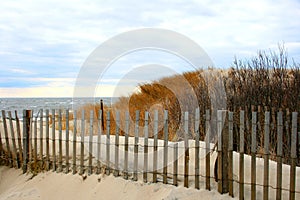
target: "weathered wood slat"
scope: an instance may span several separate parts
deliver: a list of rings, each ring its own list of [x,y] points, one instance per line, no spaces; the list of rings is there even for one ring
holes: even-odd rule
[[[73,170],[72,168],[73,174],[75,174],[77,173],[76,166],[76,159],[77,149],[76,151],[77,147],[77,112],[75,109],[73,115],[73,120],[74,124],[73,127],[73,163],[72,161]]]
[[[85,130],[85,112],[83,109],[81,112],[81,135],[80,152],[80,170],[79,174],[82,175],[84,172],[84,146]]]
[[[251,145],[251,199],[254,200],[256,199],[256,157],[257,149],[256,151],[257,146],[256,144],[257,126],[257,114],[256,112],[252,112],[252,133],[251,140],[252,138]]]
[[[53,165],[53,171],[56,171],[56,151],[55,136],[55,130],[56,132],[55,128],[56,124],[55,109],[52,109],[52,149]]]
[[[283,115],[281,110],[277,115],[277,154],[276,158],[277,164],[277,180],[276,199],[279,200],[282,198],[282,149],[283,131]]]
[[[63,155],[62,148],[62,111],[60,108],[58,111],[58,118],[59,134],[59,153],[58,168],[58,172],[62,172],[63,168],[62,163],[62,153]]]
[[[210,110],[207,109],[206,111],[205,118],[205,131],[206,137],[205,135],[206,151],[206,165],[205,163],[206,169],[206,190],[210,190],[210,130],[211,132],[210,123]]]
[[[69,161],[69,141],[70,143],[69,138],[69,111],[70,110],[66,109],[66,138],[65,142],[66,148],[66,157],[65,155],[66,161],[66,166],[65,173],[69,173],[70,164]]]
[[[32,170],[36,171],[37,169],[37,115],[34,120],[34,125],[33,130],[34,128],[33,143],[33,154],[34,166],[33,164],[34,169]]]
[[[7,163],[11,168],[13,164],[11,161],[11,153],[9,141],[8,131],[7,127],[6,118],[6,114],[4,110],[2,110],[2,120],[5,137],[5,140],[7,153],[8,161],[7,159]]]
[[[199,130],[200,120],[200,110],[198,107],[195,112],[195,121],[194,125],[195,139],[195,187],[196,189],[200,189],[199,179],[200,175],[200,160],[199,156],[200,136]]]
[[[189,187],[189,155],[189,143],[188,139],[189,133],[189,127],[188,125],[189,121],[188,117],[189,113],[187,112],[185,112],[184,117],[184,146],[185,150],[184,165],[184,187]]]
[[[163,160],[163,183],[166,184],[167,184],[167,175],[168,159],[168,111],[166,110],[164,110],[164,146],[163,155],[164,153]]]
[[[134,145],[134,158],[133,175],[133,180],[136,181],[138,180],[138,149],[139,133],[139,118],[140,114],[138,110],[136,112],[135,124],[135,128]]]
[[[22,140],[21,136],[20,123],[18,115],[16,110],[15,111],[15,115],[16,123],[17,135],[18,145],[19,159],[21,165],[23,161],[23,155]],[[0,142],[1,144],[1,140]]]
[[[244,137],[245,123],[245,113],[242,109],[240,112],[240,147],[239,151],[240,155],[239,162],[239,199],[244,199],[244,145],[245,141]]]
[[[270,125],[270,112],[265,112],[265,117],[264,134],[264,175],[263,186],[263,198],[264,200],[268,200],[269,198],[269,143]]]
[[[129,113],[127,110],[125,113],[125,137],[124,154],[125,154],[124,157],[124,179],[128,180],[128,139],[129,135],[130,121]]]
[[[295,196],[296,180],[296,169],[297,151],[297,125],[298,119],[297,121],[298,114],[297,112],[293,112],[292,115],[292,127],[291,146],[291,158],[290,177],[290,195],[289,199],[291,200],[295,200]]]
[[[107,111],[106,122],[106,132],[107,130],[106,135],[106,174],[109,175],[110,173],[110,169],[111,171],[110,166],[110,111]]]
[[[154,144],[153,149],[154,147],[153,151],[154,149],[153,158],[153,182],[156,183],[157,181],[157,165],[158,151],[157,153],[158,147],[158,110],[155,110],[154,113]]]
[[[92,109],[90,112],[90,118],[89,135],[89,152],[88,156],[89,154],[88,165],[88,175],[91,175],[92,173],[92,167],[93,151],[93,128],[94,116],[94,112]]]
[[[177,182],[178,178],[178,143],[175,143],[174,146],[174,154],[173,161],[174,159],[173,168],[173,185],[176,186],[178,185],[178,180]]]
[[[12,156],[13,166],[15,166],[15,168],[19,168],[19,166],[17,158],[18,153],[17,152],[17,147],[15,139],[15,132],[13,124],[12,119],[11,111],[8,111],[9,122],[11,135],[12,147],[13,145],[12,152]]]
[[[103,132],[102,121],[102,110],[99,110],[98,123],[98,129],[97,146],[97,167],[96,174],[100,174],[101,168],[101,160],[100,162],[101,156],[101,137]]]
[[[228,126],[229,130],[228,149],[228,170],[229,188],[229,195],[232,197],[234,197],[234,193],[233,176],[233,112],[228,112]]]
[[[148,135],[149,137],[148,128],[148,122],[149,114],[147,110],[145,113],[144,131],[144,165],[143,180],[145,183],[149,180],[147,180],[148,168]]]
[[[27,110],[23,110],[23,146],[24,144],[23,151],[23,173],[26,173],[28,168],[27,165],[27,164],[29,161],[29,157],[30,153],[29,153],[31,148],[29,148],[31,144],[30,139],[29,141],[30,135],[30,129],[31,115],[31,111]]]
[[[39,150],[40,148],[39,155],[41,162],[43,161],[43,109],[40,109],[39,113],[40,115],[40,121],[39,125],[40,131],[39,141],[40,145]]]
[[[120,112],[118,111],[116,111],[116,120],[115,137],[115,165],[114,176],[119,176],[119,142],[120,126]]]
[[[49,111],[47,108],[45,112],[46,116],[44,117],[46,118],[46,122],[45,126],[46,125],[45,129],[46,133],[45,132],[46,136],[46,170],[49,170],[50,166],[50,161],[49,146]]]
[[[217,112],[217,139],[218,137],[217,152],[218,154],[217,159],[218,165],[217,163],[218,179],[217,177],[218,183],[218,192],[222,194],[223,194],[223,173],[222,169],[223,163],[223,159],[222,148],[223,144],[222,137],[222,122],[223,124],[222,117],[222,112],[223,111],[219,110]]]

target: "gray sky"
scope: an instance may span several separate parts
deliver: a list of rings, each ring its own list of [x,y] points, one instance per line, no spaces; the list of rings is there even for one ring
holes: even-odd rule
[[[172,30],[181,33],[194,41],[202,47],[214,62],[215,67],[224,68],[230,67],[235,55],[241,59],[248,59],[255,55],[258,50],[277,49],[277,44],[284,42],[289,54],[296,62],[300,63],[300,1],[296,0],[259,0],[231,1],[227,0],[215,1],[189,1],[185,0],[165,1],[85,1],[81,0],[69,1],[42,1],[14,0],[1,2],[0,14],[0,97],[51,97],[72,96],[75,81],[81,67],[86,59],[96,47],[112,37],[123,32],[139,28],[160,28]],[[95,91],[95,95],[105,96],[122,95],[113,93],[123,77],[130,78],[133,83],[149,81],[165,75],[172,75],[168,69],[159,73],[148,71],[142,76],[142,70],[136,70],[140,74],[135,73],[133,69],[142,65],[156,63],[169,66],[177,73],[193,69],[188,64],[173,55],[164,52],[148,51],[140,51],[125,56],[116,61],[101,79],[101,91]],[[124,89],[122,94],[129,94],[132,88]]]

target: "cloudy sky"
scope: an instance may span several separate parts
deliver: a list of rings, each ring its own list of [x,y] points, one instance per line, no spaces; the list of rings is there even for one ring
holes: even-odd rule
[[[182,0],[166,1],[86,1],[80,0],[66,1],[56,1],[13,0],[0,2],[0,97],[72,97],[77,76],[83,64],[93,50],[106,41],[115,36],[124,32],[142,28],[160,28],[175,31],[186,36],[201,46],[206,52],[214,63],[214,67],[229,68],[235,56],[241,59],[251,58],[261,49],[265,50],[277,48],[278,43],[284,43],[289,53],[289,57],[293,57],[296,62],[300,63],[300,0],[266,0],[236,1],[224,0],[218,1],[198,0],[190,1]],[[144,51],[134,52],[116,60],[105,73],[98,82],[102,84],[95,93],[95,95],[106,96],[115,96],[114,91],[124,77],[131,79],[133,83],[142,82],[146,79],[152,80],[164,75],[172,74],[169,70],[156,72],[160,70],[136,70],[139,74],[132,70],[139,66],[153,63],[162,64],[171,68],[178,73],[192,69],[186,62],[169,53],[146,50]],[[123,89],[124,95],[130,90]],[[144,76],[140,76],[143,71]]]

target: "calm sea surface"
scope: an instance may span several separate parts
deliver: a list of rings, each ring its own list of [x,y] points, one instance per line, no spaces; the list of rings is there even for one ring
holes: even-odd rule
[[[104,104],[108,105],[109,106],[113,103],[119,99],[116,97],[104,97],[104,98],[75,98],[77,99],[69,98],[0,98],[0,110],[11,111],[12,111],[13,116],[14,118],[14,111],[16,110],[18,114],[19,117],[22,117],[22,113],[24,109],[31,110],[35,113],[36,113],[41,109],[45,110],[46,109],[68,109],[73,110],[71,109],[76,109],[81,106],[88,103],[99,103],[101,99],[103,99]],[[0,111],[0,116],[2,116],[1,112]]]

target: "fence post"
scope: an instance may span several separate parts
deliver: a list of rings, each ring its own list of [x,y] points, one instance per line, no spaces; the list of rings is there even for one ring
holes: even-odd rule
[[[295,195],[296,177],[296,170],[297,152],[297,148],[296,150],[297,144],[297,122],[298,122],[297,118],[298,114],[297,112],[293,112],[292,115],[292,127],[291,146],[291,158],[290,177],[290,195],[289,199],[291,200],[295,200]]]
[[[252,130],[251,153],[251,199],[254,200],[256,199],[256,151],[257,153],[256,147],[257,149],[256,140],[257,136],[256,138],[257,132],[256,134],[257,128],[257,112],[252,112]]]
[[[200,111],[199,106],[196,110],[195,115],[194,132],[195,130],[195,187],[196,189],[200,189],[199,181],[200,173],[200,167],[199,150],[199,145],[200,135],[199,131],[200,117]]]
[[[164,148],[163,165],[163,183],[166,184],[167,184],[167,175],[168,159],[168,110],[164,110]]]
[[[34,134],[33,138],[34,142],[33,147],[34,145],[33,156],[34,164],[33,168],[34,166],[34,171],[38,170],[37,169],[37,116],[35,116],[34,124],[33,131],[34,129],[34,133],[32,134]]]
[[[234,197],[233,188],[234,187],[233,184],[233,112],[229,112],[228,115],[228,127],[229,131],[228,148],[228,172],[229,190],[229,195],[232,197]]]
[[[206,134],[205,138],[206,148],[206,190],[210,190],[210,130],[211,132],[210,125],[210,110],[208,109],[206,110],[205,119],[205,130]]]
[[[114,176],[119,176],[119,140],[120,124],[120,112],[118,111],[116,111],[116,118],[115,122],[116,126],[115,131],[115,165]]]
[[[124,154],[125,154],[124,157],[125,157],[124,160],[124,179],[128,180],[128,143],[129,127],[130,127],[129,124],[130,120],[129,119],[129,113],[127,110],[125,113],[125,139]]]
[[[268,200],[269,195],[269,142],[270,124],[270,112],[265,112],[265,119],[264,136],[264,177],[263,186],[263,198],[264,200]]]
[[[154,115],[154,144],[153,149],[154,147],[153,160],[153,182],[156,183],[157,181],[157,162],[158,154],[157,156],[158,144],[158,110],[155,110]]]
[[[149,116],[148,111],[145,112],[145,116],[144,133],[144,168],[143,179],[146,184],[147,180],[148,166],[148,114]]]
[[[283,124],[282,111],[279,111],[277,117],[277,153],[276,157],[277,165],[277,181],[276,198],[278,200],[280,200],[282,196],[282,148],[283,130]]]
[[[188,112],[185,112],[184,119],[184,145],[185,151],[184,168],[184,187],[188,187],[189,186],[188,182],[189,170],[189,142],[188,138],[189,132],[188,127]]]
[[[137,110],[136,113],[135,129],[134,146],[134,165],[133,180],[136,181],[138,180],[138,173],[137,175],[138,169],[138,148],[139,132],[139,110]]]
[[[23,146],[24,144],[23,153],[23,173],[26,173],[27,169],[27,165],[29,157],[29,139],[30,127],[30,123],[31,111],[29,110],[23,110]]]

